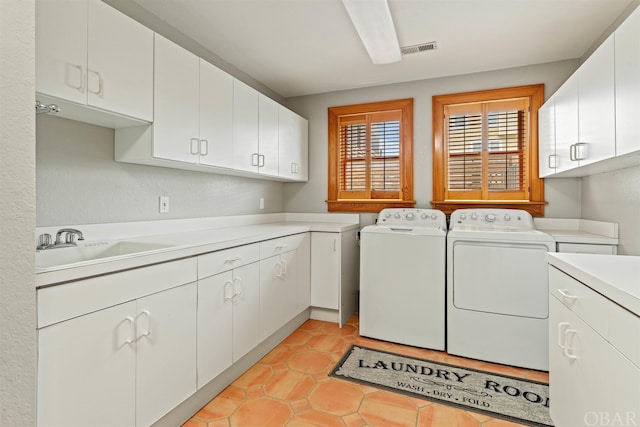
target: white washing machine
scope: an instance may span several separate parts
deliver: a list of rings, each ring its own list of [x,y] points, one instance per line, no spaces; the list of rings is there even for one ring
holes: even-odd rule
[[[445,305],[446,217],[441,211],[428,209],[384,209],[379,214],[377,224],[361,229],[360,274],[360,335],[373,338],[419,347],[441,350],[445,349]]]
[[[548,370],[548,285],[546,252],[555,252],[555,240],[546,233],[536,230],[530,213],[522,210],[492,209],[463,209],[455,211],[451,216],[447,242],[447,351],[452,354],[499,363],[541,370]]]

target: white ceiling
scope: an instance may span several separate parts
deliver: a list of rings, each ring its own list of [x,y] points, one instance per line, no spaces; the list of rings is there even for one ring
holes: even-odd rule
[[[212,52],[286,98],[296,96],[369,86],[478,72],[582,57],[633,0],[388,0],[401,47],[436,40],[438,50],[405,56],[400,63],[381,65],[372,64],[340,0],[132,0],[148,11],[204,46]]]

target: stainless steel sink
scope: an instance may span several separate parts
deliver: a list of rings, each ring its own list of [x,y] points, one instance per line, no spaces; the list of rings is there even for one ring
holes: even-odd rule
[[[155,251],[172,248],[173,245],[155,243],[128,241],[100,241],[96,242],[79,243],[77,246],[42,250],[36,252],[36,268],[43,269],[81,263],[87,263],[108,258],[133,256]]]

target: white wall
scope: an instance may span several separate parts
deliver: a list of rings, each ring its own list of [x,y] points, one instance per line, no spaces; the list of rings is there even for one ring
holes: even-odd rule
[[[282,212],[283,206],[283,183],[278,182],[157,167],[114,162],[114,130],[47,115],[39,115],[37,119],[37,182],[37,225],[42,226],[203,217]],[[159,199],[161,195],[170,197],[170,213],[159,214]],[[265,200],[265,210],[259,210],[259,200],[262,196]]]
[[[633,255],[640,256],[640,166],[589,176],[582,178],[582,218],[619,223],[619,242],[618,253],[622,255]]]
[[[429,208],[432,195],[432,96],[436,95],[540,83],[545,83],[545,95],[547,99],[578,67],[578,60],[571,60],[503,70],[358,89],[288,99],[288,106],[309,120],[309,182],[299,184],[286,184],[284,211],[299,212],[326,212],[327,184],[327,107],[404,98],[414,97],[414,195],[417,207]],[[576,178],[560,180],[548,180],[545,184],[545,196],[549,203],[545,210],[545,217],[580,217],[580,180]]]
[[[0,0],[0,201],[0,232],[2,236],[0,242],[0,426],[35,426],[36,342],[34,266],[35,181],[34,86],[34,0]]]

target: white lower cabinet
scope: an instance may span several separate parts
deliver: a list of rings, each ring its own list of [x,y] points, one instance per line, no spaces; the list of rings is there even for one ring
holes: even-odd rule
[[[640,318],[624,309],[556,268],[550,266],[549,275],[550,294],[549,309],[549,336],[550,414],[556,427],[569,427],[603,425],[634,425],[629,422],[640,422],[640,344],[638,338],[640,334]]]
[[[148,426],[196,391],[195,348],[196,283],[191,283],[48,326],[38,330],[38,426],[86,426],[88,421],[94,426]]]
[[[294,250],[278,256],[271,257],[260,261],[260,339],[263,340],[267,338],[297,314],[296,293],[296,251]]]
[[[356,310],[359,278],[359,254],[356,236],[356,229],[340,233],[330,232],[311,232],[311,285],[310,304],[312,308],[312,318],[337,322],[342,326]]]
[[[234,363],[260,343],[260,337],[259,313],[260,307],[259,272],[259,267],[258,263],[253,263],[242,267],[234,271],[234,284],[233,313],[232,329],[233,329],[233,360]]]

